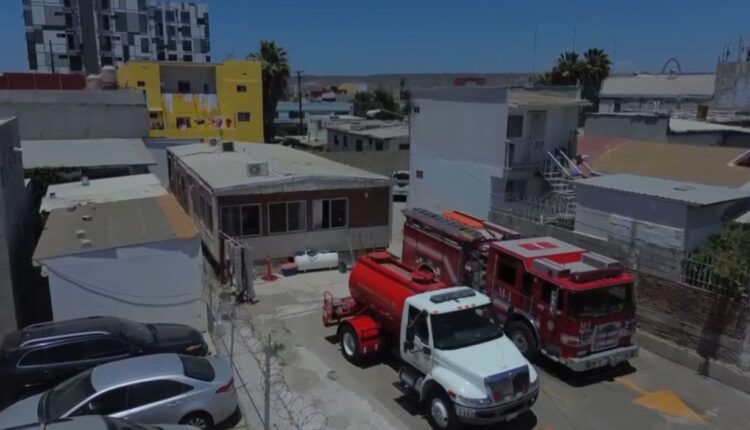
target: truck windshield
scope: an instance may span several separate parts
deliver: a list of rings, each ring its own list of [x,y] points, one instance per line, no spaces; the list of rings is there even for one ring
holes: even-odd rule
[[[491,340],[499,338],[503,335],[499,319],[490,304],[484,306],[441,314],[432,315],[431,320],[434,338],[434,344],[437,349],[446,350],[456,349],[482,343]]]
[[[589,318],[619,313],[633,308],[633,284],[626,284],[617,286],[596,289],[588,291],[569,294],[568,307],[568,313],[570,317],[575,319],[582,318]]]

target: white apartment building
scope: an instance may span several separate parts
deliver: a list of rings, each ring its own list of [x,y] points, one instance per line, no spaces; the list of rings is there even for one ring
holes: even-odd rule
[[[510,200],[521,199],[539,199],[551,192],[563,194],[569,191],[563,188],[564,174],[571,173],[567,154],[575,154],[575,139],[580,108],[589,104],[580,99],[578,89],[564,89],[558,90],[509,88],[463,87],[414,91],[412,98],[412,111],[410,115],[410,207],[420,207],[439,212],[447,210],[460,210],[487,219],[491,208],[500,207]]]

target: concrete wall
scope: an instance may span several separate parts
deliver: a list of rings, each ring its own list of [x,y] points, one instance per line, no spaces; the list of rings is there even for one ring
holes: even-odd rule
[[[419,113],[412,112],[410,116],[410,148],[411,154],[409,207],[420,207],[439,212],[446,210],[459,210],[474,214],[479,217],[486,217],[490,210],[491,177],[503,177],[505,161],[505,147],[508,108],[503,98],[494,102],[437,100],[413,98],[413,105],[419,108]]]
[[[409,144],[409,135],[387,139],[380,139],[359,134],[332,129],[328,129],[326,134],[327,144],[327,151],[332,152],[371,152],[394,151],[408,151],[408,148],[404,150],[400,149],[400,145],[405,144]],[[360,141],[362,145],[361,151],[357,151],[357,142]],[[382,144],[382,148],[380,151],[376,150],[378,142]]]
[[[272,258],[285,258],[305,249],[330,250],[340,252],[381,249],[386,249],[390,245],[391,231],[391,225],[323,230],[311,230],[299,233],[255,237],[251,238],[241,238],[242,242],[252,247],[255,253],[254,259],[259,260],[265,258],[267,254]]]
[[[577,188],[578,193],[577,200],[578,205],[584,207],[596,210],[672,227],[683,228],[687,225],[687,213],[685,204],[638,195],[579,184]]]
[[[0,92],[0,117],[18,116],[21,140],[66,139],[117,138],[142,138],[147,136],[149,131],[149,119],[144,94],[140,91],[121,90],[113,91],[61,90],[12,90]]]
[[[716,75],[714,103],[716,108],[734,110],[745,110],[750,109],[750,62],[729,62],[717,65]]]
[[[674,98],[673,99],[667,98],[605,98],[600,100],[598,113],[636,112],[659,113],[669,113],[674,111],[691,112],[697,112],[698,105],[705,105],[710,103],[710,98],[690,100]],[[619,111],[616,109],[615,102],[620,104]]]
[[[587,136],[614,137],[657,142],[668,142],[669,118],[666,116],[642,115],[616,115],[588,114],[586,117],[584,133]]]
[[[206,305],[202,300],[202,263],[200,237],[190,240],[174,240],[50,259],[43,262],[48,269],[51,301],[54,321],[96,315],[111,315],[146,322],[177,323],[188,324],[202,331],[207,329]]]
[[[33,210],[31,198],[31,187],[25,186],[21,153],[13,148],[21,148],[17,119],[0,119],[0,287],[0,337],[10,331],[15,330],[19,314],[19,291],[23,286],[24,274],[31,264],[30,255],[33,250]]]

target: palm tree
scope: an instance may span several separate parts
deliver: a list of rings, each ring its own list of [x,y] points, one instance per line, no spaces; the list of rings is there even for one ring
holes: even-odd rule
[[[612,64],[607,54],[601,49],[593,48],[584,53],[583,72],[582,70],[583,97],[595,104],[598,102],[598,96],[603,80],[607,78],[610,72]]]
[[[561,54],[558,59],[557,64],[553,69],[552,74],[552,80],[555,85],[575,85],[580,81],[582,69],[582,63],[577,53],[573,51],[568,51]]]
[[[275,136],[275,131],[274,122],[278,101],[287,96],[287,83],[290,73],[286,50],[282,47],[278,46],[275,41],[262,40],[260,43],[260,51],[248,54],[247,59],[260,61],[262,65],[263,97],[264,138],[266,142],[271,142]]]

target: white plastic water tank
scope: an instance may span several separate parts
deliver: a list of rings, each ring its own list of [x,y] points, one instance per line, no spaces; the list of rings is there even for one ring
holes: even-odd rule
[[[297,264],[299,272],[305,272],[310,270],[323,269],[332,269],[337,267],[339,263],[339,258],[338,253],[329,251],[324,251],[306,250],[305,252],[295,256],[294,263]]]
[[[101,72],[101,81],[103,89],[113,89],[117,88],[117,75],[116,68],[110,65],[102,67]]]
[[[88,75],[86,78],[86,88],[89,90],[100,90],[102,89],[101,80],[101,76],[99,75]]]

